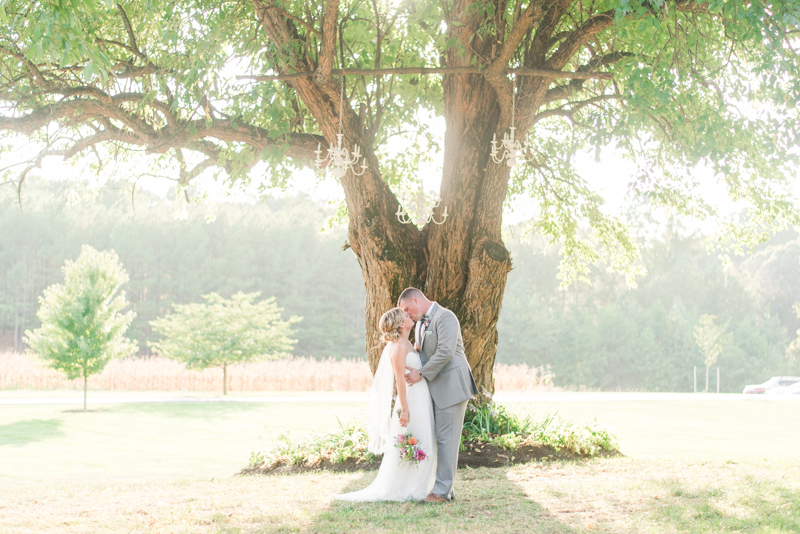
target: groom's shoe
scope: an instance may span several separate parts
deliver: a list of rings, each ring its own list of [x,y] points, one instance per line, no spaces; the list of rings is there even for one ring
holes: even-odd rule
[[[427,496],[427,497],[423,499],[423,502],[438,503],[447,502],[447,499],[438,495],[432,493]]]

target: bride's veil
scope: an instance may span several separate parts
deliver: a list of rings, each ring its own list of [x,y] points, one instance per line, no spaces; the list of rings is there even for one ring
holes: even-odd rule
[[[394,373],[392,368],[388,344],[383,350],[378,367],[374,375],[370,392],[367,421],[368,442],[368,451],[374,454],[383,454],[390,441],[389,430],[391,418],[391,405],[394,388]]]

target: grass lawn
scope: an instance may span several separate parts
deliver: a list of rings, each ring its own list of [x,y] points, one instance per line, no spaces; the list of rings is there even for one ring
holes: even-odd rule
[[[800,399],[766,399],[738,400],[672,401],[602,402],[516,403],[506,404],[513,411],[539,416],[549,412],[576,422],[597,421],[613,429],[619,439],[622,452],[628,456],[640,458],[731,459],[772,459],[789,458],[800,459]]]
[[[271,447],[281,433],[289,431],[293,438],[307,436],[311,428],[327,433],[338,427],[336,417],[353,417],[357,404],[314,403],[262,404],[256,403],[153,403],[149,404],[125,404],[89,405],[90,412],[75,411],[77,406],[49,405],[21,406],[0,406],[0,486],[14,486],[22,482],[39,482],[58,480],[136,480],[145,477],[168,478],[192,476],[206,478],[230,476],[246,466],[251,451]]]
[[[450,532],[459,531],[487,533],[718,533],[722,532],[793,533],[800,531],[800,461],[727,462],[644,460],[625,458],[571,463],[531,464],[505,469],[461,470],[457,484],[457,501],[442,506],[417,503],[339,503],[332,500],[334,493],[359,489],[369,483],[375,473],[240,477],[209,480],[181,479],[162,482],[90,483],[61,483],[0,490],[0,532],[27,533],[138,532],[147,533],[231,533]]]
[[[457,485],[458,501],[442,506],[415,504],[350,504],[332,502],[332,494],[363,488],[375,474],[316,474],[276,477],[231,477],[246,464],[251,450],[268,447],[279,434],[288,430],[296,438],[337,428],[336,416],[347,419],[363,415],[366,403],[302,402],[279,404],[241,403],[90,404],[91,413],[76,412],[77,405],[0,406],[0,533],[35,532],[408,532],[415,531],[448,532],[461,528],[470,532],[688,532],[738,532],[779,533],[800,531],[800,403],[783,401],[738,402],[709,400],[698,403],[685,401],[509,403],[511,410],[540,414],[557,411],[563,417],[577,421],[595,419],[615,429],[625,458],[568,463],[530,464],[504,469],[461,470]]]

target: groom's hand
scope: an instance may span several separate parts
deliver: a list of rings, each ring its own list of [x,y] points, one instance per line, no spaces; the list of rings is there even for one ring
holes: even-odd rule
[[[410,386],[420,381],[421,377],[417,369],[407,367],[405,368],[410,371],[405,375],[406,383]]]

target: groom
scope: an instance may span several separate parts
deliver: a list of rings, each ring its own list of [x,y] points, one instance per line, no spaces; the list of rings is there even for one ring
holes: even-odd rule
[[[461,435],[468,401],[478,390],[465,355],[459,321],[454,313],[428,300],[420,290],[408,287],[399,297],[397,306],[407,312],[413,320],[417,321],[415,331],[415,348],[419,352],[422,366],[419,370],[408,368],[409,372],[406,376],[407,385],[412,386],[424,377],[427,381],[434,407],[435,430],[437,438],[437,461],[436,482],[431,494],[424,500],[428,502],[444,502],[454,498],[453,488],[457,466]]]

